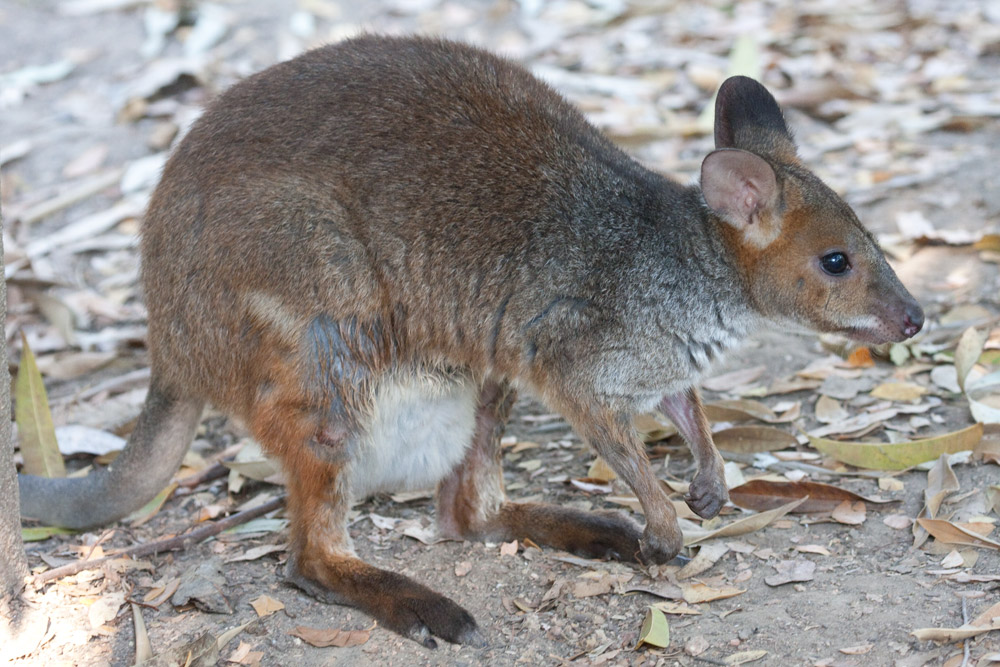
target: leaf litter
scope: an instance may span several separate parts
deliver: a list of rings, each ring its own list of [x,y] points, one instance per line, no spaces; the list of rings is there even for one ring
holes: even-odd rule
[[[995,53],[997,17],[986,7],[973,7],[968,18],[933,3],[886,9],[825,2],[773,10],[751,1],[732,13],[701,2],[660,11],[610,3],[556,3],[533,10],[527,2],[513,7],[502,40],[514,57],[541,64],[563,76],[565,88],[599,124],[665,172],[694,174],[699,164],[677,148],[711,147],[702,119],[711,115],[705,100],[728,70],[735,66],[756,70],[784,103],[801,139],[803,160],[823,166],[825,179],[853,203],[866,203],[899,223],[897,232],[880,230],[880,241],[897,257],[915,257],[943,247],[983,263],[997,231],[939,195],[929,207],[907,199],[909,192],[929,188],[981,153],[985,140],[967,149],[940,141],[942,127],[974,128],[998,115],[997,98],[975,75],[982,54]],[[45,175],[12,189],[7,185],[22,167],[44,164],[46,139],[35,129],[3,137],[5,218],[19,225],[8,244],[13,331],[24,331],[41,358],[48,354],[100,354],[73,370],[61,356],[46,379],[54,387],[53,418],[59,426],[71,407],[97,415],[93,425],[111,432],[108,417],[120,388],[97,393],[84,405],[64,401],[98,373],[119,373],[133,363],[144,333],[128,329],[130,321],[142,321],[133,278],[120,283],[122,309],[102,308],[100,316],[83,305],[81,275],[88,290],[104,293],[103,281],[135,271],[127,250],[108,241],[109,233],[127,238],[139,216],[161,154],[191,122],[203,85],[217,89],[275,57],[242,53],[234,46],[247,35],[239,17],[208,12],[195,21],[196,37],[184,45],[190,26],[161,31],[160,51],[147,46],[137,67],[114,71],[127,94],[112,106],[130,131],[160,120],[176,127],[148,162],[122,158],[113,139],[84,137],[62,150]],[[722,399],[705,401],[730,453],[745,453],[787,442],[779,453],[808,482],[824,481],[822,467],[837,464],[799,457],[814,453],[786,437],[803,431],[824,439],[905,437],[906,442],[958,432],[967,425],[943,408],[962,407],[970,420],[998,422],[995,335],[991,302],[975,294],[976,281],[927,267],[944,288],[927,300],[930,325],[920,338],[885,350],[856,348],[800,376],[747,353],[734,353],[737,365],[715,373],[705,387],[724,393]],[[17,83],[0,94],[0,106],[13,111],[32,108],[38,90],[82,92],[81,67],[69,54],[50,52],[29,65],[59,64],[49,72],[16,65]],[[332,32],[288,32],[299,48],[336,36],[325,2],[304,2],[301,11]],[[482,28],[482,20],[430,0],[423,14],[461,36],[463,20]],[[116,12],[129,3],[79,0],[60,4],[60,16]],[[147,536],[191,497],[174,493],[139,531]],[[193,495],[242,493],[262,482],[239,473],[229,487],[201,485]],[[621,483],[567,461],[559,463],[567,480],[600,480],[622,493]],[[562,498],[583,497],[545,483],[555,472],[528,483],[529,493]],[[404,26],[412,19],[413,3],[392,3],[380,20]],[[645,438],[657,443],[677,434],[670,423],[654,415]],[[785,435],[736,439],[728,429],[757,426],[756,421]],[[971,523],[955,517],[971,500],[922,517],[962,526]],[[778,517],[743,534],[781,542],[784,531],[767,528],[788,519]],[[684,524],[688,533],[720,530],[733,521],[730,507],[719,522]],[[397,522],[379,545],[396,548],[407,524],[418,533],[426,526]],[[922,43],[921,58],[899,58],[898,39]],[[690,480],[684,457],[673,456],[662,468]],[[751,27],[755,40],[732,38],[762,17],[771,22],[765,31]],[[263,529],[281,530],[283,520],[267,520],[251,526],[250,540]],[[684,44],[684,48],[606,48],[610,44]],[[22,286],[30,281],[40,284],[60,305]],[[910,480],[923,473],[906,472],[905,498],[920,492]],[[538,455],[539,469],[554,465],[553,453]],[[986,193],[981,207],[995,217],[998,210]],[[606,493],[586,498],[592,507],[604,507]],[[709,568],[732,570],[734,554]],[[724,657],[723,642],[713,637],[712,655]],[[753,652],[739,651],[725,660],[752,659]],[[489,44],[496,36],[485,30],[474,37]],[[849,532],[862,538],[873,529],[864,525]],[[950,47],[955,34],[964,37],[962,50]],[[988,574],[965,573],[971,585]],[[919,518],[893,513],[893,523]],[[878,209],[899,198],[895,212]],[[781,25],[797,26],[783,38]],[[966,220],[968,231],[948,222]],[[752,465],[753,457],[730,468]]]

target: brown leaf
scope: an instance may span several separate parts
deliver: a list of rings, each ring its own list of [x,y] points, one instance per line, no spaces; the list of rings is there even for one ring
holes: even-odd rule
[[[889,382],[876,386],[870,393],[870,395],[877,398],[894,401],[915,401],[928,392],[927,388],[913,383],[901,382]]]
[[[800,498],[805,501],[793,510],[798,513],[806,513],[832,511],[845,501],[861,501],[879,504],[899,502],[895,500],[874,499],[862,496],[851,491],[823,483],[806,481],[794,482],[779,482],[762,479],[756,479],[730,490],[730,500],[738,507],[760,511],[769,510],[780,506],[793,499]]]
[[[797,499],[777,508],[739,519],[716,529],[704,532],[684,535],[684,545],[688,546],[709,539],[720,537],[731,537],[745,534],[759,530],[798,507],[805,499]]]
[[[681,615],[701,615],[702,613],[698,608],[690,606],[687,602],[678,602],[668,601],[655,603],[653,606],[666,614]],[[677,596],[680,597],[682,593]]]
[[[744,593],[747,591],[728,584],[716,587],[700,582],[692,583],[680,583],[684,601],[690,604],[695,604],[733,597]]]
[[[698,575],[708,570],[721,558],[729,551],[729,547],[725,544],[720,542],[703,545],[699,550],[698,554],[681,569],[677,574],[677,580],[687,579]]]
[[[941,643],[952,643],[978,635],[996,630],[1000,630],[1000,618],[997,618],[990,624],[983,626],[964,625],[958,628],[924,628],[915,630],[911,634],[921,641],[929,640]]]
[[[646,414],[642,414],[634,417],[633,423],[642,440],[647,443],[655,442],[669,438],[677,434],[676,428],[666,418],[659,415]]]
[[[736,422],[754,419],[767,422],[773,422],[777,420],[777,415],[765,404],[758,401],[747,399],[726,400],[709,403],[704,406],[707,418],[712,422]]]
[[[290,634],[301,639],[312,646],[321,648],[330,646],[345,648],[356,646],[366,643],[370,639],[371,630],[352,630],[348,631],[337,629],[312,628],[304,626],[297,626]]]
[[[839,401],[826,395],[820,395],[815,406],[815,416],[818,421],[825,424],[836,423],[844,420],[849,417],[848,411],[843,408]]]
[[[850,647],[847,647],[838,649],[840,652],[849,655],[860,655],[869,653],[874,648],[874,644],[863,644]]]
[[[754,453],[780,450],[795,446],[799,443],[794,436],[782,430],[768,426],[736,426],[714,433],[712,437],[718,450],[740,453]]]
[[[1000,544],[952,522],[940,519],[918,518],[916,522],[938,541],[947,544],[956,544],[1000,550]]]
[[[595,459],[588,470],[587,477],[593,479],[599,480],[603,482],[610,482],[616,479],[617,475],[599,455]]]
[[[865,522],[866,516],[866,507],[864,503],[860,501],[852,503],[851,501],[846,500],[841,503],[832,511],[831,516],[837,522],[849,525],[859,525]]]
[[[266,595],[262,595],[249,603],[261,619],[285,608],[284,604],[278,600]]]

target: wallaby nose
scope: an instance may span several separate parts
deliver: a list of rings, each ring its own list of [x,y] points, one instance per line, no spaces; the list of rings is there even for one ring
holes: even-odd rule
[[[921,308],[918,304],[914,303],[907,307],[904,317],[903,332],[907,338],[911,337],[920,331],[924,323],[924,314]]]

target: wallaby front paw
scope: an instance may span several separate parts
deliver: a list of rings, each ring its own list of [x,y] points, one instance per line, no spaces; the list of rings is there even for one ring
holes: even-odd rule
[[[665,564],[673,559],[680,551],[683,546],[683,537],[679,528],[676,524],[665,534],[659,534],[651,532],[648,526],[644,532],[640,544],[641,557],[644,564]]]
[[[702,518],[709,519],[718,515],[722,508],[730,500],[724,477],[724,472],[720,469],[706,469],[698,472],[689,487],[685,500],[688,507]]]

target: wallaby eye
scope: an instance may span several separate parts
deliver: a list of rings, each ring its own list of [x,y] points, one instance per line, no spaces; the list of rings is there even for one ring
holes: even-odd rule
[[[824,271],[831,275],[841,275],[851,267],[845,254],[841,252],[833,252],[826,255],[821,258],[821,265]]]

